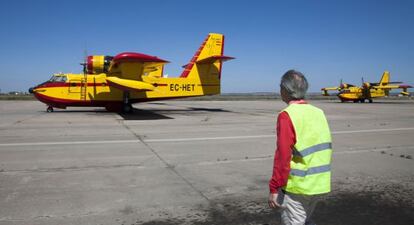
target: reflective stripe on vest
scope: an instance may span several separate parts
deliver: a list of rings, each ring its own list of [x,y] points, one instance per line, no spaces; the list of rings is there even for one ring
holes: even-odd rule
[[[308,175],[310,175],[327,172],[331,170],[331,169],[330,165],[322,165],[324,166],[312,167],[305,171],[296,169],[291,169],[290,174],[290,175],[304,177]]]
[[[329,142],[327,143],[323,143],[312,146],[305,149],[299,152],[295,147],[293,150],[293,155],[301,157],[305,157],[313,153],[324,150],[330,149],[332,148],[332,144]]]

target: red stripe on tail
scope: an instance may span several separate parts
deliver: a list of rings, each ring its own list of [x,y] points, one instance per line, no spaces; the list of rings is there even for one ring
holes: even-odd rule
[[[180,78],[184,78],[188,77],[188,76],[196,61],[205,45],[208,40],[210,36],[209,34],[202,44],[191,60],[190,63],[187,64],[184,70],[180,76]]]

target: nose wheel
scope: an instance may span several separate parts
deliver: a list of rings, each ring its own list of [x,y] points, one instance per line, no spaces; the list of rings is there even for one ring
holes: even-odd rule
[[[48,106],[46,110],[48,112],[53,112],[54,110],[52,106]]]

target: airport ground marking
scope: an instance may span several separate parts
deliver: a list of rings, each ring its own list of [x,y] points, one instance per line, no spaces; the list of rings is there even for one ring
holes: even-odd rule
[[[59,145],[63,145],[86,144],[112,144],[135,143],[142,143],[142,141],[135,139],[128,139],[126,140],[112,140],[90,141],[74,141],[52,142],[46,142],[12,143],[0,143],[0,147],[26,146],[36,146]],[[228,140],[247,139],[270,138],[274,138],[275,134],[270,135],[261,135],[239,136],[234,136],[212,137],[183,138],[149,139],[142,140],[148,143],[176,142],[188,142],[199,141],[222,140]],[[355,130],[343,131],[332,131],[333,135],[347,134],[360,133],[373,133],[382,132],[403,131],[407,131],[414,130],[414,127],[408,127],[406,128],[400,128],[378,129]]]
[[[160,142],[182,142],[201,141],[216,140],[220,140],[241,139],[247,139],[266,138],[275,137],[275,133],[271,135],[262,135],[240,136],[234,136],[214,137],[210,137],[190,138],[186,138],[164,139],[150,139],[144,140],[149,143]],[[340,131],[333,131],[332,133],[333,135],[338,134],[342,134],[363,133],[373,133],[380,132],[397,131],[401,131],[414,130],[414,127],[410,127],[408,128],[401,128],[379,129],[360,130]]]
[[[210,137],[190,138],[184,138],[164,139],[148,139],[145,141],[149,143],[166,142],[183,142],[200,141],[219,140],[225,140],[244,139],[251,139],[264,138],[275,137],[275,135],[253,135],[249,136],[234,136],[214,137]]]
[[[341,131],[333,131],[332,134],[344,134],[361,133],[372,133],[381,132],[398,131],[403,131],[414,130],[414,127],[409,127],[405,128],[398,128],[380,129],[375,129],[359,130]]]
[[[86,144],[106,144],[133,143],[140,143],[140,141],[138,140],[109,140],[107,141],[76,141],[56,142],[39,142],[19,143],[4,143],[0,144],[0,147],[4,147],[21,146],[38,146],[57,145],[67,145]]]

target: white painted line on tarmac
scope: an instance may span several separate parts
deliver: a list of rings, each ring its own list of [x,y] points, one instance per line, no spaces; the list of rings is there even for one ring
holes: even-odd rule
[[[197,141],[216,140],[220,140],[241,139],[249,139],[266,138],[275,137],[275,134],[271,135],[264,135],[242,136],[237,136],[215,137],[211,137],[191,138],[187,138],[165,139],[151,139],[143,140],[148,143],[165,142],[186,142]],[[379,129],[361,130],[339,131],[333,131],[332,134],[343,134],[362,133],[371,133],[382,132],[397,131],[401,131],[414,130],[414,126],[410,128],[401,128]]]
[[[414,127],[410,127],[406,128],[396,128],[382,129],[378,129],[360,130],[342,131],[333,131],[332,134],[344,134],[361,133],[369,133],[382,132],[397,131],[401,131],[414,130]]]
[[[255,135],[251,136],[236,136],[216,137],[211,137],[191,138],[186,138],[166,139],[151,139],[143,140],[148,143],[165,142],[185,142],[198,141],[219,140],[223,140],[246,139],[251,139],[264,138],[275,137],[275,135]]]
[[[109,141],[78,141],[58,142],[40,142],[20,143],[6,143],[0,144],[0,147],[15,146],[38,146],[57,145],[68,145],[87,144],[110,144],[129,143],[139,143],[142,141],[136,140],[113,140]]]
[[[35,146],[58,145],[67,145],[86,144],[84,145],[91,144],[111,144],[134,143],[141,143],[140,140],[135,139],[133,140],[119,140],[97,141],[76,141],[54,142],[45,142],[15,143],[0,143],[0,147],[19,146]],[[214,140],[228,140],[247,139],[270,138],[275,138],[275,134],[270,135],[262,135],[240,136],[211,137],[187,138],[158,139],[149,139],[143,140],[147,143],[177,142],[207,141]],[[409,127],[407,128],[400,128],[378,129],[361,130],[339,131],[333,131],[332,133],[333,135],[340,134],[366,133],[388,132],[397,131],[405,131],[414,130],[414,127]]]

